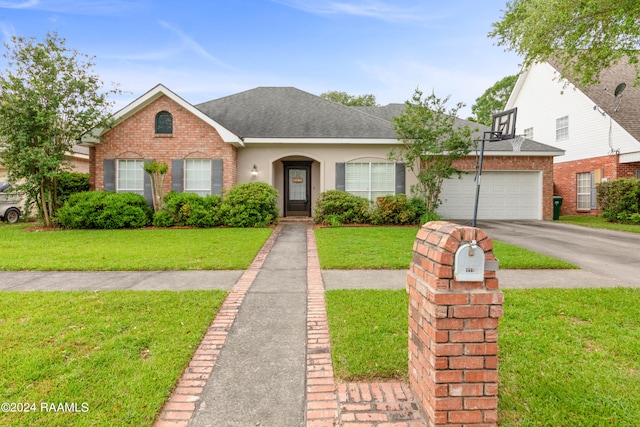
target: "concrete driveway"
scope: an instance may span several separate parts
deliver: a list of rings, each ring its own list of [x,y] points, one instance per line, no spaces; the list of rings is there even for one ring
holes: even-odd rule
[[[584,227],[547,221],[478,221],[477,227],[484,231],[492,239],[526,248],[547,255],[568,261],[580,267],[583,275],[602,280],[602,286],[640,286],[640,234]],[[508,270],[503,271],[508,274]]]

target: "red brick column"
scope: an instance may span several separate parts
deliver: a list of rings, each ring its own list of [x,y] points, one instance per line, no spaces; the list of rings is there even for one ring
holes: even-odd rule
[[[475,241],[484,252],[485,260],[495,260],[492,241],[482,230],[442,221],[426,223],[418,233],[414,245],[413,258],[407,278],[407,290],[410,296],[409,309],[409,362],[410,388],[425,412],[429,426],[497,426],[498,339],[497,330],[499,317],[503,315],[503,294],[498,289],[498,282],[494,271],[485,271],[483,282],[459,282],[454,279],[454,262],[456,252],[461,245]]]

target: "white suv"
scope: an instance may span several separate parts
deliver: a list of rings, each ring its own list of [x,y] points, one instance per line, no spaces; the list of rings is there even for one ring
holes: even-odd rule
[[[9,223],[15,223],[19,220],[21,213],[20,206],[21,200],[19,196],[14,193],[10,193],[11,184],[6,182],[0,182],[0,218]]]

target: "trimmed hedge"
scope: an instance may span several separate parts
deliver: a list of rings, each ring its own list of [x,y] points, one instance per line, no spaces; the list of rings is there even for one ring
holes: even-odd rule
[[[376,203],[374,209],[371,214],[371,220],[373,225],[416,225],[420,223],[421,219],[427,212],[425,201],[417,198],[408,198],[403,194],[400,195],[379,197],[376,199]]]
[[[89,229],[105,229],[138,228],[147,226],[151,221],[152,209],[148,206],[144,197],[133,193],[116,193],[101,191],[74,193],[57,212],[57,224],[64,228]]]
[[[182,193],[170,192],[164,198],[165,204],[165,208],[155,213],[153,217],[153,225],[158,227],[181,226],[187,226],[204,228],[223,225],[220,207],[222,203],[222,199],[218,196],[210,196],[202,197],[193,193]]]
[[[428,214],[425,202],[418,198],[409,198],[403,194],[378,197],[373,205],[366,199],[340,190],[330,190],[320,194],[316,202],[315,217],[315,222],[321,224],[335,226],[346,224],[400,225],[419,225],[424,219],[432,220],[438,214]]]
[[[235,185],[225,196],[221,207],[225,225],[233,227],[264,227],[278,222],[279,214],[279,210],[277,204],[278,193],[276,189],[270,185],[262,182],[253,182]]]
[[[370,203],[366,198],[355,196],[347,192],[336,190],[330,190],[320,194],[316,202],[315,215],[314,219],[316,223],[334,226],[344,224],[361,224],[370,223],[370,218],[369,209]]]
[[[624,178],[598,184],[597,189],[597,200],[602,212],[602,216],[609,222],[614,222],[636,224],[640,224],[640,180],[635,178]]]

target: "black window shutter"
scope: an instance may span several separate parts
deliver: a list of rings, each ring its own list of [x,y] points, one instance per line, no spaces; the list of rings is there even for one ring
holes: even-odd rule
[[[404,163],[395,163],[395,194],[406,194],[406,169]]]
[[[211,195],[217,195],[222,196],[223,182],[223,159],[211,159]]]
[[[104,191],[111,192],[116,192],[115,179],[115,159],[103,159],[103,168],[104,172],[103,174],[104,182],[103,187],[104,185]]]
[[[345,163],[336,163],[336,174],[335,181],[336,179],[335,188],[336,190],[345,191],[346,191],[345,180],[346,182],[345,175]]]
[[[171,159],[171,186],[172,190],[179,193],[183,192],[183,182],[184,184],[183,175],[183,167],[184,163],[182,159]]]
[[[144,177],[144,186],[143,188],[144,192],[144,196],[149,206],[153,206],[153,199],[151,185],[151,181],[150,176],[147,172],[143,171]],[[153,161],[153,159],[146,159],[144,162],[145,164]]]

